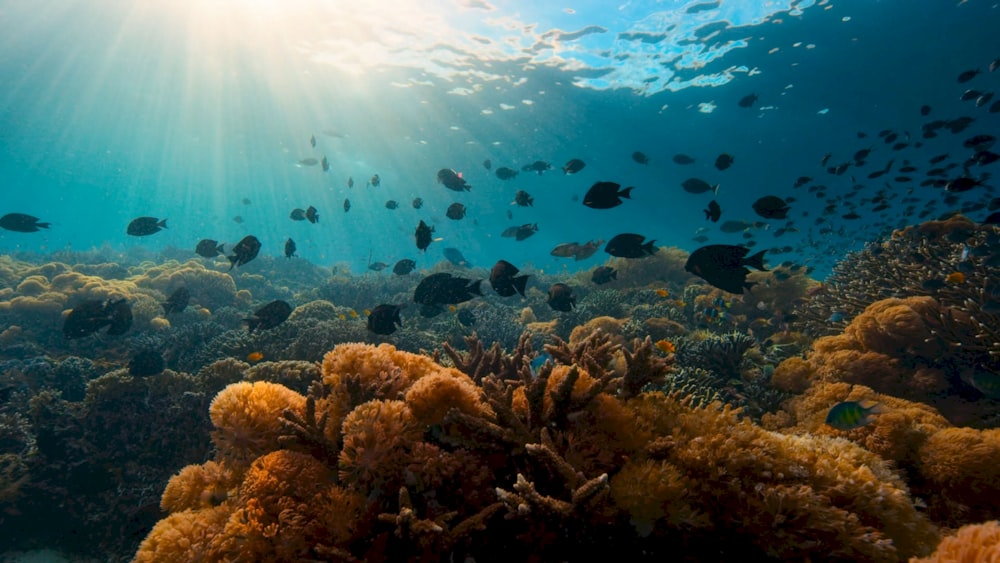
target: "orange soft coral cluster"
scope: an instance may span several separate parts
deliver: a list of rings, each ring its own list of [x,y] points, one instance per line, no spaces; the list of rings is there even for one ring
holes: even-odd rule
[[[961,527],[954,535],[949,535],[943,539],[935,552],[929,557],[918,559],[911,559],[911,563],[1000,563],[1000,523],[993,521],[969,525]]]
[[[936,542],[936,530],[913,506],[903,482],[877,456],[844,440],[828,437],[798,437],[767,431],[716,405],[702,410],[658,393],[619,397],[620,377],[575,365],[547,365],[532,375],[525,366],[517,380],[488,375],[475,382],[459,371],[385,345],[340,345],[323,360],[323,384],[314,384],[308,399],[272,383],[236,383],[222,392],[211,407],[221,462],[186,468],[168,484],[162,507],[172,512],[151,531],[136,555],[136,561],[243,560],[579,560],[595,556],[641,558],[683,552],[688,559],[766,557],[895,561],[929,553]],[[604,353],[638,362],[643,354],[617,348]],[[253,455],[249,463],[228,462]]]

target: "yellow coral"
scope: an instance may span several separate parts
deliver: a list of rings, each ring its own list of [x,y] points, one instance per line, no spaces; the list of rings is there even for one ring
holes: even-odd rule
[[[301,415],[305,408],[305,397],[281,385],[265,382],[241,382],[228,385],[214,398],[210,406],[210,418],[215,427],[212,437],[223,458],[246,462],[268,452],[279,449],[278,438],[283,432],[279,419],[283,410],[287,408]]]
[[[771,380],[772,385],[779,389],[795,393],[800,393],[806,390],[812,382],[815,374],[815,368],[808,362],[804,359],[799,357],[792,357],[783,361],[778,365],[773,373]]]
[[[185,510],[209,508],[220,505],[228,496],[228,490],[235,485],[233,472],[220,463],[209,461],[201,465],[189,465],[184,468],[176,475],[171,478],[161,498],[161,508],[167,512],[180,512]]]
[[[343,444],[339,457],[340,480],[364,491],[377,487],[385,489],[384,484],[400,476],[398,472],[405,462],[402,458],[405,448],[421,436],[421,429],[409,408],[404,402],[375,400],[360,405],[347,415],[342,424]]]
[[[909,563],[1000,563],[1000,524],[996,520],[985,523],[963,526],[955,533],[944,538],[931,556],[919,559],[911,559]]]
[[[934,484],[950,502],[961,503],[969,507],[988,508],[987,514],[995,514],[995,507],[1000,505],[1000,429],[978,430],[970,428],[948,428],[932,435],[920,451],[920,455],[924,476]]]
[[[456,370],[449,372],[442,370],[428,375],[415,382],[406,393],[406,402],[418,422],[428,426],[441,424],[449,409],[455,408],[464,413],[475,416],[484,414],[488,410],[479,398],[480,392],[471,379]]]
[[[231,509],[225,505],[199,510],[188,510],[172,514],[157,523],[142,542],[133,560],[137,563],[184,563],[210,560],[210,542],[223,528],[228,520]]]

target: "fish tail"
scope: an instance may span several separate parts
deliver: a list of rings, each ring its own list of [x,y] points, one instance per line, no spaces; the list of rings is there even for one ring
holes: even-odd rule
[[[624,198],[631,199],[630,195],[631,191],[634,187],[630,186],[618,193],[618,197]]]
[[[648,243],[641,245],[642,250],[649,255],[653,255],[657,250],[653,247],[655,240],[650,240]]]
[[[763,271],[768,271],[764,265],[763,261],[766,250],[765,249],[745,259],[744,262],[745,265],[751,266],[758,270]]]
[[[36,227],[41,228],[47,229],[51,226],[52,222],[39,222],[35,224]]]
[[[247,323],[247,327],[248,333],[253,333],[256,328],[258,328],[261,323],[261,319],[255,318],[246,318],[242,320]]]
[[[617,280],[617,270],[613,270],[609,276],[609,278]]]
[[[716,184],[712,187],[713,193],[714,194],[718,195],[718,189],[719,191],[720,184]]]
[[[230,260],[231,264],[229,271],[230,271],[235,267],[237,260],[238,262],[238,257],[234,255],[235,256],[226,257]]]
[[[515,277],[511,280],[516,291],[523,297],[525,296],[526,283],[529,276],[527,275]]]
[[[167,219],[163,219],[157,223],[157,226],[161,228],[167,228],[167,223],[166,225]]]
[[[482,296],[481,289],[481,284],[483,280],[479,279],[474,282],[468,286],[469,291],[478,295]]]
[[[222,255],[225,254],[224,247],[224,246],[225,245],[221,244],[216,248],[218,255]]]
[[[702,211],[705,215],[705,219],[710,219],[711,215],[709,211],[709,210],[706,209]]]

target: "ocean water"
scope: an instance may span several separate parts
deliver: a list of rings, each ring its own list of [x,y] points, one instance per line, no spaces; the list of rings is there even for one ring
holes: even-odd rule
[[[285,238],[295,239],[300,257],[320,265],[345,264],[358,273],[370,262],[414,258],[422,268],[442,259],[442,248],[459,248],[474,265],[507,258],[550,272],[588,268],[608,257],[602,252],[581,263],[549,256],[554,245],[633,232],[690,251],[700,227],[711,244],[755,241],[756,249],[792,247],[792,253],[769,253],[769,263],[791,260],[813,267],[821,280],[837,258],[896,227],[921,221],[898,200],[912,194],[936,216],[991,197],[986,188],[963,193],[949,206],[941,188],[919,186],[930,157],[943,153],[960,163],[972,153],[961,145],[972,134],[996,132],[1000,115],[959,98],[965,90],[995,91],[1000,77],[986,68],[1000,53],[993,30],[1000,14],[993,2],[784,2],[642,2],[527,5],[521,2],[375,2],[363,10],[307,1],[132,2],[101,0],[0,3],[0,176],[2,213],[24,212],[54,223],[50,230],[29,234],[0,231],[0,248],[7,252],[95,248],[191,249],[203,237],[233,243],[249,233],[261,238],[263,254],[281,255]],[[791,232],[774,236],[785,221],[769,220],[767,228],[727,234],[701,213],[714,194],[686,194],[680,183],[691,176],[716,184],[723,220],[762,221],[749,206],[761,195],[791,196]],[[611,210],[588,209],[578,201],[596,180],[635,186],[632,199]],[[977,119],[966,131],[921,139],[923,123],[965,116]],[[136,216],[166,217],[168,228],[150,237],[129,237],[124,228]],[[502,182],[482,164],[518,169],[539,159],[555,169]],[[460,171],[473,188],[467,192],[450,192],[435,180],[441,167]],[[874,147],[865,164],[836,177],[819,163],[829,153],[828,167],[852,161],[855,150]],[[436,242],[423,254],[414,247],[413,232],[420,219],[435,227]],[[506,227],[537,222],[539,231],[525,242],[499,236]],[[290,210],[314,205],[320,213],[319,224],[290,221]],[[890,129],[912,145],[895,152],[876,133]],[[879,189],[898,197],[880,214],[869,201]],[[456,200],[469,208],[466,218],[454,222],[443,213]],[[559,168],[572,157],[588,163],[581,173],[565,176]],[[535,196],[533,208],[510,205],[519,188]],[[719,172],[712,164],[722,152],[734,155],[733,167]],[[894,171],[875,181],[865,177],[894,159]],[[958,73],[977,68],[984,71],[967,84],[957,84]],[[326,156],[331,170],[298,163]],[[736,105],[748,93],[760,96],[751,109]],[[677,152],[696,158],[691,166],[673,163]],[[632,161],[634,150],[649,155],[648,166]],[[900,175],[904,158],[920,171]],[[828,199],[836,209],[817,225]],[[792,185],[801,175],[814,180],[797,190]],[[823,199],[805,190],[824,184]],[[380,187],[365,186],[375,173],[382,179]],[[418,196],[426,203],[417,211],[409,203]],[[934,110],[925,118],[918,111],[925,103]],[[841,219],[854,208],[861,219]]]

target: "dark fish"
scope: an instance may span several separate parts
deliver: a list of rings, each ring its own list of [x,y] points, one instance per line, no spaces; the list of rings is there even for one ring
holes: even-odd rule
[[[330,167],[329,162],[326,156],[323,156],[321,160],[321,166],[323,171],[325,172],[329,171]]]
[[[160,220],[153,217],[139,217],[132,220],[127,227],[127,234],[134,236],[146,236],[151,235],[167,227],[166,223],[166,219]]]
[[[968,191],[985,184],[981,180],[965,176],[961,176],[950,181],[946,184],[945,189],[946,191],[954,193],[959,193]]]
[[[317,209],[312,206],[309,206],[304,214],[306,218],[309,222],[314,224],[318,222],[319,218]]]
[[[992,213],[985,218],[981,223],[986,224],[996,225],[1000,224],[1000,211]]]
[[[106,301],[96,300],[85,301],[71,310],[64,321],[63,332],[66,339],[73,339],[85,337],[108,326],[108,335],[120,335],[125,333],[131,326],[133,319],[130,306],[124,298],[119,300],[110,299]]]
[[[354,183],[353,178],[354,177],[349,177],[347,181],[347,186],[349,189],[353,188]]]
[[[225,254],[224,245],[217,242],[217,241],[210,239],[202,239],[197,245],[195,251],[199,255],[208,258],[213,258],[219,255]]]
[[[537,223],[533,224],[528,223],[518,226],[513,226],[505,229],[501,235],[503,237],[510,238],[514,238],[518,241],[522,241],[531,236],[538,231]]]
[[[796,181],[793,186],[794,188],[798,188],[812,181],[812,177],[800,176]],[[824,165],[825,167],[825,162]]]
[[[506,212],[507,219],[509,220],[513,218],[513,214],[511,210],[508,209]]]
[[[707,208],[702,211],[705,213],[705,218],[713,222],[718,222],[721,216],[721,208],[718,203],[714,199],[709,203]]]
[[[18,232],[35,232],[41,229],[48,229],[52,223],[46,222],[39,222],[39,218],[30,215],[19,213],[9,213],[0,218],[0,228],[7,230]]]
[[[414,209],[418,209],[422,208],[424,202],[423,202],[422,198],[416,197],[418,198],[413,199],[411,203],[411,204]]]
[[[839,430],[847,431],[862,427],[870,423],[874,420],[869,414],[878,413],[878,405],[865,407],[862,403],[854,401],[844,401],[833,406],[828,413],[825,422],[828,425]]]
[[[266,330],[278,326],[288,318],[292,311],[292,307],[286,302],[282,300],[275,300],[255,311],[252,317],[244,319],[247,324],[248,332],[252,333],[257,329],[262,329]]]
[[[967,139],[963,143],[963,147],[976,150],[986,150],[992,147],[992,146],[997,140],[995,136],[986,134],[979,134]]]
[[[568,161],[562,168],[564,174],[574,174],[582,170],[586,165],[583,160],[574,158]]]
[[[370,179],[367,184],[372,187],[379,187],[381,182],[380,176],[378,174],[374,174]]]
[[[1000,155],[997,154],[988,150],[983,150],[974,154],[971,160],[976,163],[980,165],[987,165],[1000,160]]]
[[[350,211],[351,207],[351,203],[349,199],[350,198],[345,198],[344,202],[343,203],[343,208],[345,213]]]
[[[522,171],[533,171],[540,175],[544,172],[553,168],[551,164],[547,162],[538,160],[530,164],[522,166]]]
[[[975,104],[977,108],[984,106],[992,100],[994,96],[994,92],[987,92],[980,96],[975,100]]]
[[[393,210],[397,209],[398,205],[398,203],[394,200],[387,200],[384,206],[388,209]]]
[[[459,203],[453,203],[448,207],[446,211],[446,215],[449,219],[456,220],[460,220],[465,217],[466,213],[466,208],[463,204]]]
[[[992,61],[989,66],[989,72],[993,72],[1000,68],[1000,58],[997,58]]]
[[[634,151],[631,156],[634,161],[640,164],[648,164],[649,160],[648,156],[643,153],[639,151]]]
[[[466,327],[470,327],[476,325],[476,318],[472,310],[467,308],[463,308],[458,312],[456,316],[459,323]]]
[[[787,212],[791,209],[784,200],[776,196],[769,195],[759,198],[753,203],[752,207],[759,216],[769,219],[783,219],[787,218]]]
[[[491,268],[490,283],[497,294],[503,297],[509,297],[516,293],[524,296],[525,288],[528,275],[518,276],[519,270],[512,264],[504,260],[500,260]]]
[[[463,255],[457,248],[447,247],[443,251],[444,257],[452,264],[456,266],[468,268],[472,268],[473,266]]]
[[[750,250],[743,246],[717,244],[705,246],[696,249],[689,257],[685,266],[685,270],[703,279],[711,285],[718,288],[731,293],[742,294],[744,290],[752,287],[753,283],[745,281],[749,271],[746,266],[750,266],[761,271],[766,271],[763,262],[765,250],[746,258]]]
[[[411,272],[415,269],[416,265],[415,261],[408,259],[401,259],[394,265],[393,269],[393,273],[400,276],[409,274]]]
[[[699,235],[692,238],[693,241],[698,243],[701,244],[708,241],[709,237],[705,235]]]
[[[310,141],[311,147],[315,148],[316,146],[316,140],[314,135],[310,137]]]
[[[682,153],[678,153],[672,157],[673,162],[679,165],[686,165],[693,164],[696,160],[688,155]]]
[[[380,272],[388,267],[388,264],[378,261],[369,264],[368,269],[376,272]]]
[[[182,286],[175,290],[162,305],[165,314],[178,313],[182,312],[188,306],[191,296],[189,290]]]
[[[490,159],[484,159],[483,164],[484,168],[488,171],[492,169],[492,163]]]
[[[507,167],[500,167],[495,171],[495,175],[502,180],[508,180],[512,179],[518,175],[518,171],[512,169]]]
[[[870,154],[873,149],[870,147],[866,149],[861,149],[855,152],[853,156],[853,160],[858,163],[864,161]]]
[[[420,220],[415,232],[415,240],[417,248],[422,251],[426,250],[426,249],[432,241],[431,235],[434,231],[433,227],[428,226],[423,220]]]
[[[842,215],[842,218],[850,220],[856,220],[861,218],[861,216],[855,212],[849,212],[849,213]]]
[[[284,248],[284,253],[287,259],[295,256],[295,251],[296,253],[297,248],[296,244],[293,239],[289,238],[286,241]]]
[[[305,166],[314,166],[320,162],[315,158],[310,157],[310,158],[301,159],[299,162],[300,165]]]
[[[832,157],[832,153],[826,153],[821,160],[821,167],[826,167],[827,164],[830,158]],[[798,187],[801,185],[797,184],[793,187]]]
[[[135,377],[143,377],[155,375],[164,371],[165,367],[165,363],[161,353],[155,350],[145,350],[137,353],[129,360],[128,369],[129,374]]]
[[[606,244],[604,251],[613,256],[627,258],[642,258],[654,254],[657,250],[654,246],[654,239],[644,243],[645,237],[638,234],[624,233],[615,236]]]
[[[971,80],[980,73],[980,69],[973,69],[971,70],[967,70],[959,74],[957,79],[958,83],[965,83]]]
[[[991,105],[989,109],[988,108],[989,113],[996,113],[1000,112],[1000,100],[997,100]]]
[[[718,170],[722,171],[728,169],[734,162],[734,157],[727,153],[721,153],[715,161],[715,166]]]
[[[381,304],[372,309],[367,319],[367,326],[368,330],[376,334],[383,335],[389,335],[396,331],[397,326],[401,327],[402,321],[399,313],[404,306],[389,304]]]
[[[480,286],[482,280],[474,280],[453,276],[448,273],[443,272],[426,276],[417,286],[414,293],[414,302],[424,305],[437,305],[456,304],[468,301],[478,295],[482,296]]]
[[[740,99],[738,103],[739,107],[746,108],[750,108],[756,103],[758,99],[758,95],[754,94],[749,94]]]
[[[532,206],[533,202],[533,197],[524,190],[518,190],[515,195],[514,203],[519,206]]]
[[[719,184],[711,185],[703,180],[696,178],[690,178],[685,180],[682,184],[683,189],[688,193],[697,194],[705,193],[711,191],[716,194],[718,193]]]
[[[983,94],[982,92],[974,89],[971,89],[964,91],[960,98],[963,101],[970,101],[979,97]]]
[[[601,181],[594,184],[592,186],[585,195],[583,201],[583,205],[596,209],[609,209],[622,204],[621,198],[631,199],[630,194],[633,187],[627,187],[619,192],[620,184],[612,182]]]
[[[592,282],[598,285],[608,283],[613,280],[617,280],[617,270],[608,266],[599,266],[592,273]]]
[[[232,219],[235,223],[240,224],[241,224],[245,221],[244,220],[241,215],[237,215],[232,218]]]
[[[564,312],[569,312],[576,306],[576,300],[572,293],[572,289],[567,285],[563,283],[556,283],[549,287],[547,303],[553,310]]]
[[[300,208],[295,208],[290,214],[290,219],[297,221],[302,221],[306,220],[306,211]]]
[[[930,105],[924,105],[920,108],[920,112],[921,116],[927,116],[931,113],[932,109]]]
[[[249,235],[245,237],[232,248],[233,255],[228,257],[231,263],[230,271],[234,266],[242,266],[254,259],[257,255],[261,247],[260,241],[254,235]]]
[[[471,191],[472,186],[467,183],[460,173],[458,173],[451,169],[440,169],[437,174],[437,178],[438,182],[443,184],[447,188],[454,191]]]
[[[251,200],[248,198],[244,198],[246,197],[242,198],[242,203],[245,205],[249,205],[251,204]]]

